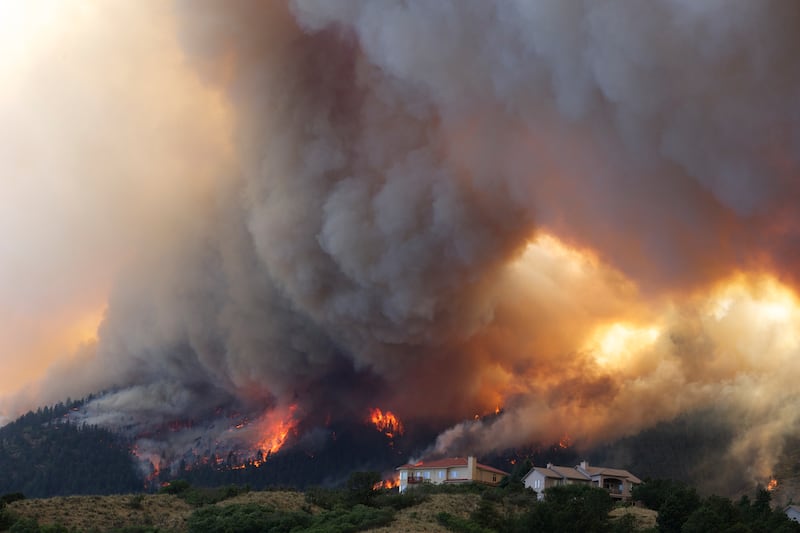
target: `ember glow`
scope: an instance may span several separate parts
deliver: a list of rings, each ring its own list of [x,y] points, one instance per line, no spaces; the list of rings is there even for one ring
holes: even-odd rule
[[[380,408],[373,408],[370,412],[369,420],[375,427],[379,431],[383,433],[389,438],[391,439],[404,433],[403,424],[395,414],[390,411],[383,412]]]
[[[21,362],[11,383],[45,375],[5,402],[7,413],[57,397],[109,390],[86,406],[83,420],[131,432],[140,446],[173,464],[195,447],[277,451],[337,418],[371,424],[391,438],[418,423],[441,431],[430,450],[447,455],[479,454],[539,442],[585,449],[703,409],[715,409],[733,428],[730,442],[715,460],[736,463],[747,480],[766,480],[792,428],[800,426],[800,401],[792,392],[800,375],[800,207],[800,71],[796,66],[798,6],[791,2],[731,0],[737,6],[656,0],[645,9],[622,2],[351,1],[290,0],[269,2],[178,1],[174,8],[122,0],[119,15],[85,6],[66,18],[78,28],[42,48],[15,46],[13,68],[21,85],[0,88],[0,115],[13,134],[0,144],[0,176],[12,176],[2,227],[14,229],[2,243],[1,303],[26,312],[21,324],[77,324],[76,316],[103,316],[93,341],[45,372],[53,347],[28,368]],[[40,349],[14,337],[29,329],[6,326],[0,345],[24,356]],[[177,431],[160,431],[170,420],[200,421]],[[39,286],[55,278],[64,293]],[[391,405],[403,418],[376,408]],[[113,14],[132,24],[108,23]]]
[[[778,486],[778,482],[777,479],[773,478],[767,483],[766,490],[772,492],[770,491],[774,491]]]
[[[389,476],[385,476],[381,481],[377,483],[373,486],[373,490],[379,490],[384,489],[388,490],[396,488],[399,486],[399,474],[396,473]]]
[[[257,443],[257,449],[265,455],[277,452],[287,441],[287,440],[296,430],[297,421],[295,416],[298,406],[294,404],[288,408],[286,413],[282,415],[277,411],[271,411],[264,415],[261,420],[255,423],[259,436]]]

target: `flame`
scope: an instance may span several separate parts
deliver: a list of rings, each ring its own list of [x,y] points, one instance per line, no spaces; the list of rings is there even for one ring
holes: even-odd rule
[[[380,481],[373,486],[373,490],[390,489],[395,488],[399,486],[399,476],[400,475],[396,474],[392,476],[394,477],[387,478]]]
[[[777,487],[778,486],[778,482],[776,478],[771,478],[766,487],[766,490],[772,492],[770,491],[774,491]]]
[[[380,431],[389,438],[393,438],[397,435],[402,435],[404,432],[404,428],[402,423],[396,415],[390,411],[382,412],[382,410],[378,408],[374,408],[370,410],[369,421],[373,424],[378,431]]]
[[[290,433],[296,432],[297,421],[294,416],[297,409],[297,404],[292,404],[285,415],[281,417],[277,411],[273,411],[269,413],[256,423],[259,427],[260,437],[255,449],[261,450],[265,454],[272,454],[278,451],[285,443]]]
[[[571,437],[567,434],[564,434],[559,441],[558,446],[563,449],[565,449],[571,446],[572,445],[572,441]]]
[[[139,450],[138,446],[134,445],[131,449],[131,453],[139,460],[143,468],[150,471],[145,477],[145,487],[149,487],[153,482],[157,480],[161,472],[161,466],[162,460],[159,455],[152,453],[144,453]]]

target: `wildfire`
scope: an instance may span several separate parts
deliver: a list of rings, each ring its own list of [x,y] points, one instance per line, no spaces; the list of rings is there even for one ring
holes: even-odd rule
[[[272,454],[278,451],[285,443],[290,433],[295,430],[297,423],[293,415],[297,409],[297,405],[293,404],[288,408],[288,412],[282,418],[278,412],[271,412],[257,423],[258,424],[261,436],[256,447],[265,454]]]
[[[388,479],[384,479],[377,483],[373,486],[373,490],[390,489],[395,488],[399,486],[399,478],[396,474],[394,477]]]
[[[157,480],[161,472],[162,459],[158,455],[151,453],[142,453],[136,445],[131,448],[131,453],[140,461],[143,467],[148,469],[149,473],[145,477],[145,485],[148,486]]]
[[[774,491],[778,487],[778,483],[777,479],[773,478],[767,483],[766,490],[772,492],[770,491]]]
[[[405,432],[402,423],[398,417],[390,411],[383,412],[378,408],[373,408],[370,412],[370,416],[369,420],[375,427],[379,431],[380,431],[389,438],[393,438],[397,435],[401,435]]]
[[[565,449],[572,445],[572,441],[571,437],[567,434],[564,434],[559,441],[558,446],[563,449]]]

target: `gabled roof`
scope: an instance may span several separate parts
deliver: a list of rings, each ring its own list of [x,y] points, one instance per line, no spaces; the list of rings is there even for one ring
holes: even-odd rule
[[[643,483],[640,479],[626,470],[603,467],[597,467],[589,466],[584,469],[591,477],[597,476],[612,477],[623,478],[635,483]]]
[[[547,467],[534,467],[523,477],[523,481],[535,472],[537,472],[547,478],[579,480],[587,481],[596,476],[613,477],[625,479],[633,483],[643,483],[640,479],[626,470],[603,467],[592,467],[587,465],[584,469],[582,466],[570,467],[560,466],[549,464]]]
[[[560,466],[551,465],[550,469],[558,474],[562,477],[568,479],[572,479],[584,481],[590,481],[590,477],[585,475],[579,471],[575,468]]]
[[[510,475],[509,473],[493,467],[479,463],[478,464],[477,462],[476,467],[483,470],[492,472],[504,475],[505,476]]]
[[[533,467],[530,471],[523,476],[523,481],[529,477],[532,473],[536,472],[547,478],[558,479],[562,479],[561,475],[547,468],[541,467]]]
[[[419,461],[415,463],[408,463],[397,468],[397,470],[401,469],[422,468],[445,468],[452,467],[467,466],[468,462],[467,458],[456,457],[454,458],[448,458],[431,461]]]

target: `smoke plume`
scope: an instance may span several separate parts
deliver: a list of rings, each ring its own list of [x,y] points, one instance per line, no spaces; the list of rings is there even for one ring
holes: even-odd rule
[[[180,2],[174,14],[186,60],[208,87],[223,92],[232,110],[237,169],[220,180],[212,205],[190,229],[142,254],[122,274],[110,299],[91,364],[97,385],[111,391],[88,406],[88,415],[109,424],[153,424],[208,415],[221,406],[249,413],[288,413],[308,429],[332,416],[360,417],[375,404],[394,410],[404,421],[425,421],[444,428],[431,453],[479,453],[565,437],[583,447],[631,434],[694,409],[714,405],[737,422],[730,457],[749,457],[753,479],[767,475],[800,411],[792,383],[799,374],[798,181],[800,147],[799,5],[778,1],[684,2],[484,1],[296,0],[289,2]],[[500,407],[504,414],[485,421],[471,419]],[[231,430],[220,423],[214,431],[219,439]]]

